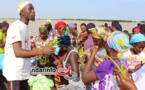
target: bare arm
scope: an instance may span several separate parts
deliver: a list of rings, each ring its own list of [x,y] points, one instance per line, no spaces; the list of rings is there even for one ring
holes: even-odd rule
[[[2,44],[2,40],[0,40],[0,48],[1,48],[5,46],[5,44]]]
[[[19,41],[14,43],[13,42],[13,46],[14,52],[16,56],[16,57],[27,58],[32,57],[38,55],[43,55],[41,54],[48,55],[49,55],[54,52],[54,49],[50,46],[44,47],[43,50],[37,50],[39,49],[32,50],[28,50],[21,48],[21,42]]]
[[[34,42],[31,43],[31,48],[32,50],[36,49],[36,46]]]
[[[94,62],[96,51],[94,51],[91,55],[86,65],[85,66],[84,70],[83,71],[82,78],[83,82],[88,83],[93,82],[97,80],[97,78],[95,74],[94,70],[92,70],[92,65]],[[93,47],[94,50],[98,48],[95,48]]]
[[[68,59],[71,66],[72,71],[76,72],[76,73],[79,77],[79,67],[78,63],[79,55],[75,52],[74,52],[70,54],[69,59]]]

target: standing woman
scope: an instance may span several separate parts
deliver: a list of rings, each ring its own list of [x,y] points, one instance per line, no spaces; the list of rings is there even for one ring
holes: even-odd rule
[[[87,25],[84,23],[83,22],[80,26],[81,30],[80,36],[79,37],[87,35]]]
[[[53,37],[51,35],[48,35],[48,33],[47,32],[49,32],[47,31],[47,27],[43,25],[42,25],[39,27],[39,35],[33,38],[32,46],[33,45],[32,48],[39,48],[43,46],[45,46],[48,45],[49,42],[52,40],[53,40]],[[34,44],[34,45],[33,44]]]
[[[112,25],[111,32],[118,31],[122,31],[122,27],[119,22],[120,21],[113,21],[112,20],[111,27]]]
[[[53,32],[52,23],[51,19],[47,19],[45,22],[45,26],[46,26],[48,31],[48,35],[49,35],[53,36]]]
[[[66,53],[64,60],[62,60],[63,68],[67,68],[71,67],[71,70],[75,73],[77,77],[74,79],[73,80],[71,79],[68,80],[68,85],[63,85],[57,88],[59,89],[56,90],[85,90],[85,86],[83,82],[82,82],[80,69],[79,68],[79,63],[76,61],[79,59],[79,55],[77,50],[76,48],[71,46],[71,38],[67,35],[61,35],[59,38],[59,40],[61,40],[58,45],[59,45],[60,49],[60,53],[61,51],[65,51]],[[69,76],[70,75],[66,76],[69,77]]]
[[[9,28],[9,24],[5,21],[4,20],[1,24],[0,29],[0,90],[4,90],[2,89],[7,88],[7,81],[3,75],[2,76],[2,72],[3,66],[2,65],[4,58],[5,54],[4,56],[4,50],[6,39],[5,40],[7,29]]]
[[[4,49],[6,40],[5,36],[6,38],[6,33],[9,26],[9,24],[5,21],[3,21],[1,25],[0,32],[0,62],[1,65],[3,60],[4,58]],[[0,68],[1,69],[2,69],[2,65],[1,66],[0,64]]]
[[[82,78],[85,83],[89,83],[92,82],[92,90],[119,90],[116,80],[116,78],[113,74],[113,69],[117,67],[112,63],[112,61],[106,58],[104,58],[104,61],[98,66],[93,69],[92,70],[92,65],[94,61],[96,53],[97,53],[98,49],[96,47],[92,47],[94,48],[91,48],[91,55],[84,69],[83,74],[83,78]],[[107,54],[115,61],[118,63],[116,64],[120,64],[120,62],[118,60],[117,55],[118,57],[119,53],[121,53],[121,57],[125,51],[127,51],[130,47],[129,42],[129,38],[123,33],[119,31],[115,31],[117,32],[114,32],[108,37],[107,42],[108,45],[106,47]],[[123,59],[125,67],[126,67],[126,63],[124,59],[123,58],[123,57],[120,58]],[[131,89],[129,90],[133,90],[135,89]]]
[[[49,42],[53,40],[53,36],[49,35],[48,36],[48,31],[46,26],[42,25],[39,27],[39,35],[33,38],[31,46],[33,50],[36,49],[46,46],[50,43]],[[53,64],[51,64],[52,62],[52,57],[51,56],[47,57],[49,58],[45,64],[46,65],[41,65],[40,61],[41,62],[43,62],[39,60],[40,62],[39,61],[38,66],[48,66],[49,64],[49,66]],[[49,61],[48,62],[48,60],[49,60]]]
[[[55,24],[54,37],[59,37],[61,35],[65,34],[66,29],[67,25],[64,21],[59,21]]]

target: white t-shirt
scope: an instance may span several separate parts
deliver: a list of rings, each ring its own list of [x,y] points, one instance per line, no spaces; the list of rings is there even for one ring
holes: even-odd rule
[[[136,55],[133,55],[129,49],[127,52],[124,53],[124,56],[126,58],[128,66],[130,70],[132,68],[132,69],[136,67],[134,65],[138,64],[138,63],[141,63],[141,61],[144,61],[145,60],[145,52],[144,52],[145,50],[142,51],[142,52]],[[134,62],[134,63],[133,63]],[[138,62],[138,63],[137,62]]]
[[[16,21],[12,24],[11,25],[8,30],[7,33],[6,41],[5,52],[5,58],[3,64],[3,74],[9,82],[10,81],[21,80],[25,80],[29,78],[30,74],[30,58],[17,58],[15,55],[14,50],[12,44],[13,43],[18,42],[16,41],[21,41],[22,46],[21,46],[22,48],[27,50],[31,50],[31,45],[29,35],[28,25],[25,24],[19,20]]]
[[[136,86],[138,90],[145,90],[145,84],[144,86],[145,78],[145,65],[143,65],[140,69],[132,74],[132,77]]]

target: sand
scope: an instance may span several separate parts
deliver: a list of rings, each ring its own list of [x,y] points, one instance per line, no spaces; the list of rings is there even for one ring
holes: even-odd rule
[[[34,22],[30,21],[29,26],[30,32],[32,32],[34,36],[37,35],[38,35],[38,29],[40,25],[44,25],[45,24],[45,20],[35,20]],[[104,23],[108,23],[109,27],[111,23],[112,22],[108,22],[94,21],[75,21],[71,20],[73,21],[69,20],[63,20],[67,23],[77,23],[77,27],[79,32],[80,32],[80,24],[82,23],[86,23],[86,24],[91,22],[95,24],[97,26],[98,25],[102,25],[103,24],[104,26]],[[132,31],[132,27],[133,29],[136,25],[137,27],[137,23],[133,22],[129,23],[131,22],[120,22],[120,23],[122,26],[123,30],[128,30],[131,34]],[[5,20],[10,24],[16,20],[18,19],[0,19],[0,23],[1,22]],[[52,20],[52,24],[54,28],[55,23],[59,20]]]

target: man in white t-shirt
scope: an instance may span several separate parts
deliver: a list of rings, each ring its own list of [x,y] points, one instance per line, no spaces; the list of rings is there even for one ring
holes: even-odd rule
[[[16,22],[12,23],[7,32],[6,42],[5,51],[5,58],[3,64],[3,74],[6,78],[8,81],[8,90],[29,90],[29,87],[27,81],[29,79],[30,73],[30,57],[32,57],[38,55],[49,55],[54,52],[54,48],[50,46],[43,47],[43,49],[41,50],[31,50],[31,45],[29,36],[29,32],[28,25],[30,20],[34,21],[35,19],[35,13],[34,8],[32,4],[26,1],[22,1],[18,6],[18,11],[20,16],[20,20],[14,21]]]

